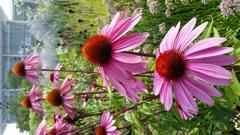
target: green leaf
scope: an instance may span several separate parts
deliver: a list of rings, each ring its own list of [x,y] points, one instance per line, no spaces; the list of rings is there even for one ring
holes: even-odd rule
[[[144,125],[142,125],[142,124],[139,120],[139,119],[135,113],[134,111],[131,115],[132,121],[134,125],[135,125],[140,129],[144,129]]]
[[[218,31],[214,26],[213,29],[214,35],[212,36],[216,37],[220,37],[220,35]]]
[[[233,79],[231,81],[231,86],[230,86],[233,91],[239,96],[240,96],[240,85],[239,81],[236,76],[234,71],[233,73],[232,71],[233,77]]]

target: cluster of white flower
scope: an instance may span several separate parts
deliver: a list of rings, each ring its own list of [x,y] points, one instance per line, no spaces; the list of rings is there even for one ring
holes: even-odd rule
[[[240,113],[239,113],[234,117],[233,121],[235,125],[236,126],[234,126],[236,130],[240,131]]]
[[[158,8],[159,2],[156,0],[147,0],[147,4],[150,12],[153,14],[159,13],[158,12]]]
[[[220,5],[220,9],[223,15],[226,16],[233,16],[237,14],[240,10],[240,0],[222,0]]]

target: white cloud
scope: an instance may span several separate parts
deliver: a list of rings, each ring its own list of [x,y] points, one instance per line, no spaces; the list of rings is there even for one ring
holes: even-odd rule
[[[19,129],[16,128],[16,123],[10,123],[12,124],[7,124],[6,128],[3,134],[4,135],[29,135],[29,133],[23,132],[25,133],[20,133]]]
[[[3,10],[9,19],[12,20],[13,10],[13,4],[12,0],[0,0],[0,5]]]

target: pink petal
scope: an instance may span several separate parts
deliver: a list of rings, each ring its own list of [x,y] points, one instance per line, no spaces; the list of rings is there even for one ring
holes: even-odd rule
[[[226,41],[226,38],[214,37],[216,38],[210,38],[202,40],[201,40],[197,42],[192,46],[188,49],[187,50],[185,53],[185,55],[188,55],[195,52],[209,48],[216,46],[217,46],[222,43]]]
[[[191,110],[197,112],[198,109],[196,103],[193,98],[191,94],[187,91],[188,89],[184,84],[184,82],[183,84],[180,80],[178,81],[174,81],[174,93],[177,100],[181,106],[184,111],[187,112]]]
[[[159,95],[160,91],[163,89],[164,79],[161,77],[159,75],[155,70],[154,72],[154,85],[153,92],[155,96],[158,95]]]
[[[196,85],[194,82],[195,81],[190,81],[192,80],[187,77],[186,77],[182,80],[185,85],[192,94],[194,96],[201,100],[203,102],[209,105],[213,105],[214,103],[214,102],[211,98],[205,91],[198,87]]]
[[[202,24],[197,27],[192,31],[191,32],[190,34],[184,43],[181,44],[183,44],[180,49],[180,51],[182,51],[194,41],[203,31],[207,25],[209,23],[206,22]]]
[[[198,63],[188,62],[188,66],[187,67],[193,71],[198,72],[202,74],[206,74],[206,75],[218,78],[225,79],[231,79],[232,77],[232,76],[231,72],[230,72],[219,66],[214,65],[212,64]]]
[[[222,96],[222,93],[220,92],[215,88],[214,87],[207,84],[199,80],[195,80],[188,77],[186,77],[188,82],[191,84],[194,84],[195,87],[197,87],[208,94],[208,95],[213,96],[217,96],[218,97]]]
[[[235,63],[236,59],[237,58],[233,56],[219,55],[217,56],[209,57],[205,58],[195,59],[190,62],[195,63],[201,63],[212,64],[220,66],[224,66]]]
[[[205,58],[210,57],[221,55],[228,53],[234,50],[233,49],[232,47],[212,47],[207,49],[206,49],[195,52],[188,55],[185,55],[185,58],[190,60],[193,59]]]
[[[145,33],[147,32],[143,33],[134,33],[123,37],[119,39],[112,43],[113,45],[113,51],[118,52],[127,51],[131,49],[133,49],[143,44],[143,43],[149,35],[149,33]]]
[[[214,76],[209,76],[209,75],[194,71],[190,69],[188,69],[188,73],[192,76],[207,83],[213,84],[221,86],[226,86],[230,85],[230,80],[226,79],[218,78]]]
[[[123,53],[113,53],[112,56],[113,59],[126,63],[138,63],[143,62],[143,58],[142,60],[141,56],[133,55],[135,54]]]
[[[142,16],[142,12],[140,11],[139,10],[136,14],[131,17],[130,17],[126,19],[121,22],[120,21],[116,27],[115,25],[115,28],[111,35],[110,39],[113,43],[114,42],[120,38],[124,35],[136,25],[140,20]]]
[[[178,34],[176,39],[175,42],[175,49],[180,50],[184,50],[185,48],[185,44],[182,43],[185,43],[187,39],[190,35],[190,34],[194,27],[196,22],[196,18],[192,18],[187,24],[185,24]]]

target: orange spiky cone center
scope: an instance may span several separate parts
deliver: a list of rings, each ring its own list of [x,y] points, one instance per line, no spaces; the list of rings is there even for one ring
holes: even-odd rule
[[[169,80],[173,80],[181,78],[185,74],[186,66],[184,59],[180,53],[176,51],[172,50],[171,51],[167,51],[162,53],[157,59],[156,64],[156,70],[159,75]]]
[[[32,107],[31,101],[29,96],[28,96],[24,97],[24,98],[21,103],[23,107],[29,108],[33,108]]]
[[[25,65],[23,61],[19,61],[21,62],[17,62],[12,69],[12,72],[16,74],[16,75],[20,77],[24,77],[25,75]]]
[[[48,135],[57,135],[56,132],[56,131],[53,127],[48,133]]]
[[[96,135],[106,135],[106,132],[104,127],[100,126],[96,128]]]
[[[50,72],[49,78],[51,82],[54,82],[54,72],[52,72],[51,74]]]
[[[62,99],[60,89],[56,88],[57,89],[54,89],[50,92],[48,94],[46,98],[47,102],[52,105],[54,106],[58,106],[62,105]]]
[[[176,107],[180,109],[181,109],[181,106],[177,100],[176,102]]]
[[[84,45],[82,49],[82,53],[84,57],[90,61],[92,63],[96,65],[101,65],[106,64],[110,61],[112,53],[112,46],[108,38],[102,35],[96,35],[87,41]]]

